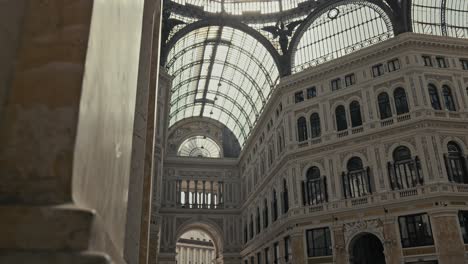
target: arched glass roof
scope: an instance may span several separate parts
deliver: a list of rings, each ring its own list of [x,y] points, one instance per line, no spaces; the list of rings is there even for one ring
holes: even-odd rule
[[[204,136],[195,136],[185,140],[180,146],[178,152],[178,156],[197,157],[202,157],[217,158],[221,157],[221,150],[217,143],[211,139]]]
[[[412,23],[413,31],[417,33],[428,34],[461,38],[468,38],[468,0],[412,0]]]
[[[387,39],[393,37],[393,29],[391,21],[383,10],[379,7],[368,2],[347,3],[343,1],[338,4],[330,7],[317,14],[317,17],[311,20],[310,25],[306,25],[305,31],[301,32],[300,40],[294,50],[293,61],[292,67],[294,72],[298,72],[306,68],[320,64],[343,56]]]
[[[248,1],[244,0],[173,0],[173,2],[183,5],[186,5],[198,7],[209,13],[219,13],[224,10],[227,14],[234,15],[241,15],[247,13],[253,13],[266,14],[277,13],[281,11],[285,11],[299,7],[301,3],[308,2],[317,2],[317,0],[252,0]]]
[[[208,26],[193,30],[179,39],[169,51],[166,67],[173,78],[170,117],[170,126],[183,119],[197,116],[211,118],[221,122],[232,131],[237,138],[241,147],[250,132],[279,79],[279,73],[274,59],[267,49],[252,36],[240,30],[224,26]]]

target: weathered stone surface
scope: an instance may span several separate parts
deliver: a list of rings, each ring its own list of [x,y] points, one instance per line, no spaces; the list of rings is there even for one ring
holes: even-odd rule
[[[452,214],[438,214],[432,215],[431,219],[433,228],[433,234],[437,251],[439,258],[440,263],[465,263],[465,255],[464,246],[459,230],[458,216],[454,213]]]
[[[0,249],[31,250],[87,250],[90,241],[92,224],[94,217],[94,213],[89,210],[80,209],[72,206],[59,206],[55,207],[49,206],[38,206],[34,207],[28,206],[21,207],[17,206],[4,206],[0,208],[0,225],[1,229],[0,244]]]
[[[112,263],[110,259],[107,256],[95,253],[83,253],[61,252],[27,252],[27,253],[20,251],[0,251],[0,264],[32,264],[30,263],[39,264],[108,264]]]

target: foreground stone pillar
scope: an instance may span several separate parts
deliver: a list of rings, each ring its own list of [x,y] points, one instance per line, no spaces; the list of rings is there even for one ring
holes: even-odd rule
[[[304,240],[304,236],[303,232],[297,232],[290,235],[291,239],[292,254],[292,258],[295,264],[305,264],[306,256],[304,256],[305,249]]]
[[[439,212],[431,214],[431,222],[433,235],[439,258],[439,263],[465,263],[465,247],[459,232],[459,226],[458,215],[456,211],[452,212]]]
[[[397,222],[397,217],[391,219],[383,221],[383,232],[385,235],[384,248],[384,252],[387,264],[398,264],[402,263],[402,251],[401,244],[399,240],[399,236],[397,232],[399,229]]]
[[[124,261],[127,233],[128,194],[134,191],[129,183],[138,82],[143,23],[144,0],[89,0],[67,1],[60,0],[38,1],[22,1],[22,18],[19,22],[19,40],[15,64],[7,90],[0,114],[0,200],[0,263],[48,263],[81,263],[88,260],[93,263],[137,263],[139,259],[130,257]]]
[[[334,246],[333,250],[335,258],[335,263],[340,264],[346,264],[347,262],[347,257],[345,240],[344,235],[344,229],[342,225],[335,225],[331,231],[334,238]]]

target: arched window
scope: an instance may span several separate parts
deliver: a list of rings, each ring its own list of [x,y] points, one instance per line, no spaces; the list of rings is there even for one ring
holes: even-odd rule
[[[386,119],[391,117],[392,115],[392,111],[391,109],[389,97],[387,93],[383,92],[378,95],[378,101],[380,116],[381,119]]]
[[[344,106],[341,105],[336,108],[335,113],[337,129],[337,131],[347,130],[347,122],[346,115],[346,111]]]
[[[320,168],[313,166],[307,170],[306,175],[306,179],[303,183],[302,187],[303,197],[303,201],[304,205],[314,205],[323,203],[327,201],[326,178],[321,176]]]
[[[361,114],[360,105],[358,101],[352,101],[350,105],[350,110],[352,127],[357,127],[362,125],[362,119]]]
[[[298,138],[299,142],[300,142],[304,141],[308,139],[307,124],[306,119],[305,117],[301,117],[297,120]]]
[[[442,90],[443,92],[444,101],[446,109],[450,111],[456,111],[456,109],[454,99],[452,95],[451,88],[446,85],[444,85]]]
[[[273,222],[277,220],[278,216],[278,209],[277,194],[275,189],[273,189],[272,196],[272,220]]]
[[[269,223],[268,206],[267,199],[264,199],[263,217],[263,227],[266,228],[267,228]]]
[[[282,204],[283,214],[287,213],[289,210],[289,197],[286,179],[283,179],[283,185],[282,200]]]
[[[397,190],[412,188],[416,187],[418,184],[423,185],[423,180],[421,172],[420,163],[418,157],[412,157],[411,152],[407,147],[403,146],[399,146],[394,150],[393,155],[393,163],[389,162],[388,166],[390,179],[390,182],[392,189],[399,189]]]
[[[398,115],[404,114],[409,112],[409,108],[408,104],[407,97],[406,93],[404,89],[400,87],[394,90],[394,94],[395,106],[397,114]]]
[[[468,179],[467,164],[464,157],[461,149],[457,143],[452,141],[447,144],[448,153],[445,157],[447,171],[448,177],[449,175],[449,180],[458,183],[468,183]]]
[[[257,207],[256,223],[257,234],[260,233],[261,227],[260,213],[260,209],[261,208]]]
[[[362,161],[359,157],[352,157],[347,163],[347,173],[343,172],[342,176],[343,180],[343,189],[345,198],[355,198],[365,196],[371,193],[371,187],[369,173],[369,169],[364,169]]]
[[[310,116],[311,128],[311,138],[315,138],[320,136],[321,135],[320,118],[318,114],[319,113],[314,113]]]
[[[254,235],[254,225],[253,214],[251,214],[250,221],[250,238],[252,239]]]
[[[428,89],[430,99],[433,109],[438,110],[442,110],[441,105],[437,89],[435,85],[431,84],[429,84]]]
[[[293,60],[292,71],[297,72],[346,55],[366,47],[376,44],[389,38],[393,37],[393,29],[391,21],[384,11],[378,6],[369,2],[357,1],[350,3],[341,0],[341,4],[334,5],[329,8],[316,17],[305,21],[304,30],[299,33],[300,40],[293,49]]]

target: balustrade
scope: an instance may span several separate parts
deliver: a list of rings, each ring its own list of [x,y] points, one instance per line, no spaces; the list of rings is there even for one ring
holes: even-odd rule
[[[224,208],[224,184],[222,181],[192,180],[177,180],[176,185],[177,199],[176,201],[177,205],[183,208],[204,209],[209,209]]]

